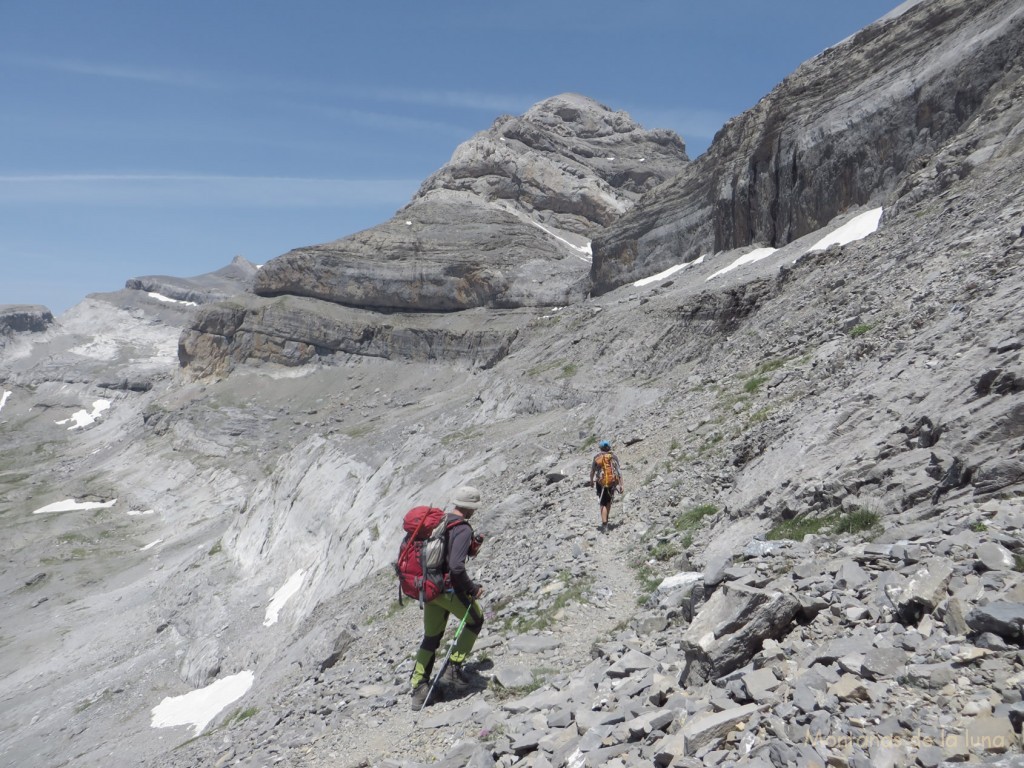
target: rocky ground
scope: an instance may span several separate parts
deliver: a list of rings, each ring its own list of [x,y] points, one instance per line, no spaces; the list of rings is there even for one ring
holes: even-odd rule
[[[475,664],[479,691],[411,713],[405,679],[419,632],[417,609],[393,607],[393,582],[386,570],[324,611],[339,618],[335,664],[300,674],[243,723],[231,723],[182,748],[171,764],[318,765],[932,765],[981,760],[1021,765],[1024,514],[1015,488],[1020,481],[1019,324],[1009,307],[1017,306],[1020,200],[993,200],[962,186],[952,197],[943,244],[971,236],[977,252],[954,259],[940,254],[904,258],[905,244],[939,231],[913,215],[894,219],[872,238],[779,268],[779,261],[735,277],[721,293],[706,294],[701,283],[726,260],[702,266],[690,279],[568,308],[494,369],[472,379],[488,424],[459,435],[492,461],[476,481],[496,503],[476,523],[489,539],[475,571],[488,587],[488,623]],[[582,482],[597,434],[613,434],[630,489],[615,514],[620,526],[606,537],[595,532],[596,505]],[[982,231],[955,215],[979,204],[991,226]],[[463,390],[454,385],[448,407],[458,410]]]

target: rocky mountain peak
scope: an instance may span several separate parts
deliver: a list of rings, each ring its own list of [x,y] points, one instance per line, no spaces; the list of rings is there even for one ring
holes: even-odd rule
[[[388,222],[330,243],[299,248],[270,261],[253,278],[255,298],[204,307],[181,341],[181,363],[192,378],[224,374],[240,363],[259,360],[294,365],[341,352],[417,360],[454,358],[476,365],[491,365],[504,355],[519,329],[532,317],[515,311],[563,306],[582,300],[589,290],[590,238],[636,204],[641,195],[680,171],[688,162],[682,139],[667,131],[646,131],[625,114],[573,93],[541,101],[521,117],[505,117],[458,147],[447,164],[425,181],[413,199]],[[492,309],[487,329],[472,315],[438,322],[437,314]]]
[[[631,207],[642,193],[680,172],[688,160],[682,139],[668,130],[646,131],[624,112],[615,111],[589,98],[576,94],[564,94],[541,101],[519,117],[500,117],[491,128],[459,146],[448,163],[421,186],[417,200],[439,189],[470,191],[485,201],[506,201],[538,223],[588,237]]]

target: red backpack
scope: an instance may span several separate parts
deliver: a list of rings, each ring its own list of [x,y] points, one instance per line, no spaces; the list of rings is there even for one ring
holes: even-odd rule
[[[448,587],[448,576],[446,569],[448,529],[466,521],[457,516],[450,518],[442,509],[426,506],[417,506],[408,511],[404,517],[403,524],[406,535],[400,546],[395,568],[399,581],[399,604],[404,595],[418,600],[421,606],[437,597]]]

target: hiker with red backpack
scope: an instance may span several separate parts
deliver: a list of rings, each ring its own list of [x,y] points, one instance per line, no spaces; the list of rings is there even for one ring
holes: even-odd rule
[[[611,450],[611,444],[606,440],[602,440],[599,444],[600,451],[593,459],[590,471],[589,485],[595,488],[599,501],[601,522],[598,529],[600,533],[605,533],[609,528],[609,517],[614,495],[617,490],[621,495],[624,491],[618,458]]]
[[[413,508],[407,516],[406,527],[411,527],[409,517],[419,510],[426,510],[420,515],[431,516],[440,513],[439,519],[419,548],[423,562],[420,577],[408,576],[416,570],[416,564],[405,564],[405,551],[413,549],[419,535],[411,532],[401,547],[397,568],[403,593],[420,598],[423,611],[423,639],[415,657],[411,680],[412,710],[422,710],[438,685],[449,691],[460,692],[469,687],[469,681],[462,666],[471,651],[484,622],[483,611],[477,599],[483,595],[485,589],[469,576],[466,569],[466,559],[475,556],[483,539],[475,535],[468,521],[481,505],[481,495],[475,487],[463,486],[456,490],[453,499],[454,511],[447,513],[428,507]],[[450,614],[461,620],[450,651],[433,685],[430,680],[435,658]],[[431,554],[430,538],[439,545],[437,554]]]

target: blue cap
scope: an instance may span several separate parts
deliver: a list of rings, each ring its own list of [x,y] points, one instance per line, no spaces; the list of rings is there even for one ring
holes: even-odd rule
[[[599,444],[599,448],[602,449],[609,449],[612,447],[611,446],[610,442],[606,440],[602,440]]]

